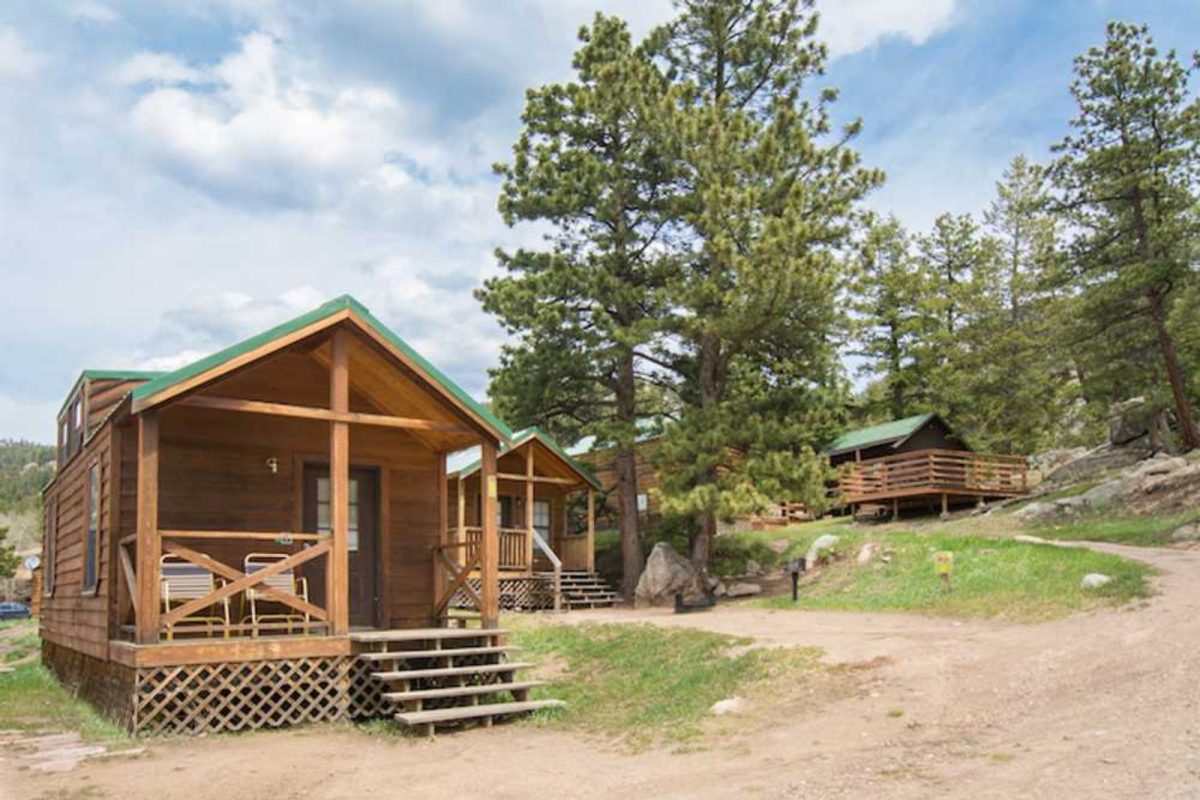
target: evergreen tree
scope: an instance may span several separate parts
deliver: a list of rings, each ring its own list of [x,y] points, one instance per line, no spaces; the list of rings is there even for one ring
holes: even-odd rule
[[[485,307],[519,338],[504,350],[490,390],[498,412],[518,425],[537,423],[570,440],[589,433],[615,448],[625,596],[631,596],[641,571],[643,554],[637,523],[635,440],[639,415],[638,376],[642,350],[651,342],[660,323],[664,257],[665,200],[674,165],[661,151],[656,127],[667,92],[667,80],[644,49],[633,45],[624,21],[598,14],[590,28],[580,31],[581,47],[574,56],[575,81],[529,90],[523,118],[524,129],[514,147],[512,163],[496,166],[504,181],[499,207],[507,224],[533,220],[552,227],[544,248],[497,253],[507,275],[487,282],[479,295]]]
[[[20,560],[15,551],[13,546],[5,544],[9,530],[7,526],[0,526],[0,578],[9,578],[14,575],[17,568],[20,564]]]
[[[859,374],[880,376],[863,409],[870,422],[902,418],[917,411],[919,393],[923,393],[925,382],[919,374],[924,363],[915,353],[918,335],[924,327],[921,304],[925,291],[923,277],[913,260],[911,238],[894,216],[869,228],[854,267],[847,299],[854,314],[854,354],[865,358]]]
[[[1151,340],[1175,409],[1181,440],[1186,450],[1200,446],[1185,374],[1168,320],[1180,289],[1193,279],[1192,266],[1198,229],[1197,203],[1194,193],[1200,174],[1200,100],[1188,92],[1189,70],[1172,51],[1160,53],[1145,27],[1116,22],[1108,24],[1106,43],[1076,58],[1072,91],[1080,112],[1071,122],[1072,132],[1054,147],[1059,156],[1053,171],[1062,207],[1076,235],[1070,249],[1069,277],[1080,292],[1080,308],[1094,341],[1108,354],[1122,353],[1121,362],[1131,365]],[[1125,387],[1123,392],[1153,390],[1153,386]]]
[[[833,414],[843,398],[834,336],[841,319],[836,300],[841,273],[839,248],[847,244],[859,220],[858,200],[883,179],[877,171],[864,169],[848,142],[860,132],[857,121],[835,134],[828,113],[837,91],[827,88],[811,99],[810,84],[822,72],[827,50],[815,37],[817,19],[809,3],[796,0],[684,0],[667,36],[665,54],[676,75],[676,112],[668,128],[685,173],[677,204],[682,265],[667,284],[673,339],[661,358],[677,375],[685,405],[681,423],[669,429],[659,449],[664,509],[694,517],[692,561],[705,570],[717,519],[762,504],[769,483],[815,499],[824,467],[814,449],[832,429]]]
[[[1056,256],[1056,224],[1048,212],[1044,170],[1020,155],[1013,160],[996,187],[998,195],[984,214],[984,223],[996,249],[996,267],[988,272],[990,280],[981,287],[984,316],[976,321],[979,352],[974,360],[979,380],[968,381],[975,404],[971,414],[981,446],[1011,453],[1033,453],[1054,443],[1071,380],[1067,362],[1056,354],[1057,336],[1053,311],[1054,298],[1045,290],[1046,275],[1053,270]]]

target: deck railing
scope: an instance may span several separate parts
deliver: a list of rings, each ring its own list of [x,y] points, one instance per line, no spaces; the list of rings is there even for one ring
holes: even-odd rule
[[[1024,494],[1028,489],[1026,460],[1022,457],[946,450],[930,449],[843,464],[840,468],[839,487],[844,503],[852,503],[928,494],[969,495],[1003,497]]]
[[[529,567],[527,543],[528,532],[522,529],[500,527],[499,532],[499,568],[509,570],[524,570]],[[482,527],[468,525],[465,529],[465,557],[467,561],[478,562],[479,547],[482,537]],[[451,540],[457,535],[457,529],[452,527],[449,531]]]
[[[325,559],[327,570],[332,541],[331,535],[309,533],[162,529],[158,531],[162,552],[175,557],[213,576],[213,590],[160,609],[158,635],[169,638],[198,634],[206,636],[259,635],[285,635],[327,633],[329,628],[329,609],[295,593],[282,590],[272,578],[281,574],[299,575],[302,566],[317,559]],[[275,550],[271,545],[283,546],[280,560],[248,573],[241,566],[227,564],[203,552],[205,542],[255,544]],[[233,600],[244,600],[248,591],[254,591],[264,600],[276,603],[304,622],[278,621],[284,615],[274,614],[271,622],[249,621],[240,607],[235,621],[220,621],[202,616],[207,609],[216,608]],[[121,569],[120,585],[134,614],[139,614],[139,577],[145,574],[143,565],[136,565],[128,549],[136,544],[137,534],[130,534],[119,540],[117,554]],[[133,633],[133,626],[122,626],[123,630]]]

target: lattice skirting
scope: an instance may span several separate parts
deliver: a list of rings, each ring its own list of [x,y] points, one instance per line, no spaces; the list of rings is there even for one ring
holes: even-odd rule
[[[102,660],[47,642],[43,644],[43,661],[63,683],[122,727],[136,734],[152,735],[171,733],[190,735],[281,727],[313,722],[368,719],[389,716],[394,711],[382,695],[384,687],[369,676],[370,666],[357,661],[353,656],[322,657],[139,668]]]
[[[500,607],[505,610],[518,611],[530,611],[550,609],[554,608],[553,582],[537,576],[530,577],[499,579]],[[475,605],[469,594],[460,590],[451,601],[452,607],[459,609],[474,609]],[[481,589],[481,581],[477,578],[469,578],[468,583],[477,594]]]

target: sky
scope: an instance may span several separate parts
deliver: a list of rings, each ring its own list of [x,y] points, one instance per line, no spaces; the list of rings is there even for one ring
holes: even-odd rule
[[[506,228],[495,210],[499,184],[490,167],[511,153],[526,88],[568,78],[577,32],[598,10],[623,16],[638,36],[672,17],[671,0],[352,0],[284,3],[271,0],[7,0],[0,13],[0,436],[52,442],[55,414],[82,368],[174,368],[309,309],[328,298],[349,292],[471,393],[482,398],[505,334],[480,308],[471,291],[497,270],[493,250],[538,243],[537,226]],[[989,203],[1003,168],[1018,152],[1043,161],[1073,114],[1068,88],[1073,57],[1100,40],[1110,18],[1149,23],[1160,44],[1187,52],[1200,45],[1200,14],[1191,0],[820,0],[821,36],[830,46],[827,81],[841,89],[837,118],[865,121],[857,146],[866,164],[884,169],[889,180],[867,203],[919,230],[941,212],[978,213]]]

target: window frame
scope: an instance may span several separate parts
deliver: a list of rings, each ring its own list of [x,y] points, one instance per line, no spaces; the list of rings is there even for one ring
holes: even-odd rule
[[[100,512],[101,500],[101,465],[98,460],[89,464],[85,499],[86,505],[85,522],[82,545],[81,593],[85,596],[93,596],[97,594],[100,581],[100,560],[101,516]]]
[[[49,598],[53,597],[56,577],[56,561],[58,530],[58,498],[52,498],[45,509],[46,517],[44,521],[44,543],[43,554],[44,560],[42,565],[43,575],[42,596]]]

